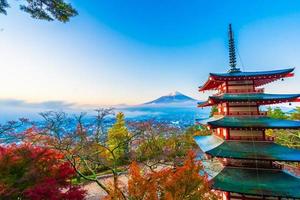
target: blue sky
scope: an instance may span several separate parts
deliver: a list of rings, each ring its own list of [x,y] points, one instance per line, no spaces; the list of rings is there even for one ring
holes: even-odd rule
[[[300,1],[294,0],[260,0],[244,1],[240,0],[232,1],[215,0],[210,1],[158,0],[75,0],[70,1],[78,11],[79,15],[66,24],[55,22],[38,21],[31,18],[25,13],[18,10],[17,3],[13,2],[7,16],[0,15],[0,54],[1,60],[0,87],[0,98],[2,103],[16,100],[34,105],[44,102],[60,102],[64,105],[76,105],[85,106],[127,104],[139,104],[176,90],[198,99],[205,99],[207,95],[199,94],[196,88],[206,80],[208,72],[223,72],[228,70],[227,32],[228,24],[232,22],[239,54],[238,65],[244,70],[250,71],[279,69],[287,67],[296,67],[296,76],[284,82],[276,82],[266,87],[268,92],[287,93],[299,93],[300,73]]]

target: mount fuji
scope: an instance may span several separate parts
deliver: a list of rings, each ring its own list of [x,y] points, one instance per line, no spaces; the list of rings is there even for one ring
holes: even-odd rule
[[[168,104],[178,104],[185,103],[183,104],[189,103],[193,103],[193,104],[197,102],[197,100],[183,94],[177,91],[176,91],[164,96],[162,96],[152,101],[144,103],[143,105],[151,105]]]
[[[202,118],[206,118],[209,114],[210,109],[198,109],[197,104],[198,100],[195,99],[176,91],[171,93],[167,95],[162,96],[151,101],[141,104],[133,106],[123,107],[120,111],[124,112],[128,119],[133,121],[137,121],[154,120],[159,122],[171,124],[175,126],[182,127],[187,127],[195,123],[195,119]]]

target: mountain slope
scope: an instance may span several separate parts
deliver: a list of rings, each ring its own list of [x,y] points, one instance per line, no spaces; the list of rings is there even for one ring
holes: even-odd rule
[[[163,104],[180,103],[192,102],[196,102],[197,100],[187,96],[177,91],[170,94],[163,96],[160,97],[152,101],[144,103],[143,105]]]

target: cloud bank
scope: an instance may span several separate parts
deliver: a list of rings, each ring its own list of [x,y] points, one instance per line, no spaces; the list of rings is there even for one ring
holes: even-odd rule
[[[21,117],[29,118],[33,120],[35,120],[39,118],[39,113],[42,112],[51,110],[71,112],[77,112],[80,110],[78,106],[76,104],[68,102],[62,101],[55,101],[33,102],[28,102],[24,100],[16,99],[0,99],[0,110],[1,114],[0,118],[0,122],[2,122],[10,120],[14,120]]]

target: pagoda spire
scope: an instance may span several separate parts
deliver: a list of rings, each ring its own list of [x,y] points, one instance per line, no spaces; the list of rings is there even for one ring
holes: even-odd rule
[[[235,49],[233,33],[231,24],[229,24],[229,62],[230,68],[229,73],[238,72],[240,72],[240,69],[238,68],[236,68],[236,60]]]

